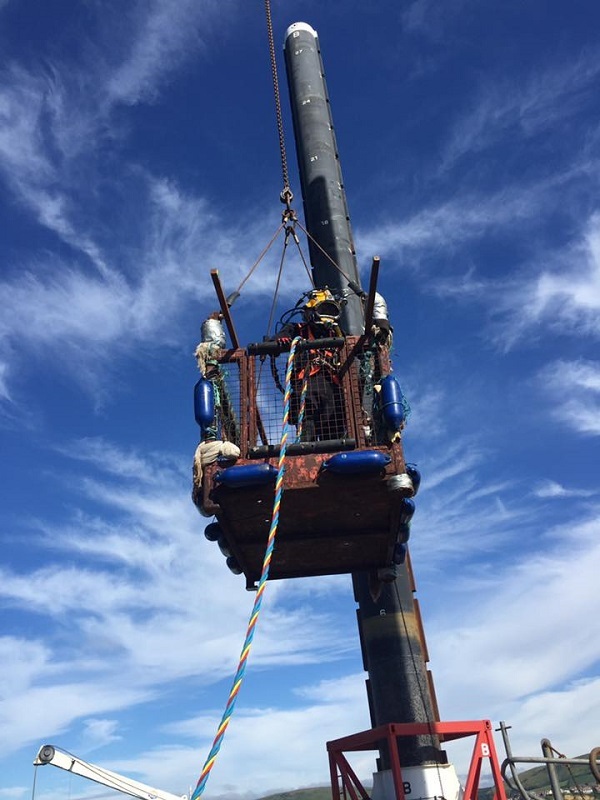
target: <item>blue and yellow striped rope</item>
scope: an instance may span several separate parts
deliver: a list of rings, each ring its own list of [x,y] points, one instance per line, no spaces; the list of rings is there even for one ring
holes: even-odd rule
[[[306,400],[309,377],[309,369],[305,367],[305,372],[302,385],[297,423],[297,429],[296,442],[301,442],[302,431],[306,407]]]
[[[190,800],[196,800],[202,795],[221,746],[234,709],[235,703],[241,687],[268,577],[278,527],[285,469],[285,459],[288,441],[290,404],[293,366],[296,347],[302,337],[297,337],[292,340],[287,363],[284,398],[284,406],[277,476],[275,486],[275,494],[269,534],[259,582],[236,672],[224,712],[219,725],[210,751]]]

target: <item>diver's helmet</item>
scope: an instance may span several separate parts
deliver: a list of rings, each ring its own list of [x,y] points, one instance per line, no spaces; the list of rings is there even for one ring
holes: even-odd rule
[[[312,290],[304,307],[304,314],[306,322],[316,324],[328,326],[338,325],[341,312],[341,307],[328,288]]]

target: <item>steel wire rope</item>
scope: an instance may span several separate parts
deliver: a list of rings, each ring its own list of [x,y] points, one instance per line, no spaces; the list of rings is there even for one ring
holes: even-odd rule
[[[297,244],[297,238],[291,227],[287,226],[285,230],[285,235],[278,273],[272,302],[269,317],[266,335],[268,337],[271,331],[277,299],[287,251],[289,235],[292,235]],[[260,385],[264,361],[261,361],[258,372],[257,379],[257,389]],[[276,384],[280,389],[279,379],[275,379]],[[283,387],[280,390],[283,395],[284,392]]]
[[[577,790],[577,792],[583,799],[584,795],[583,788],[580,786],[576,776],[571,768],[571,764],[567,762],[567,763],[555,765],[559,767],[561,766],[566,767],[569,774]],[[549,742],[548,743],[549,749],[560,759],[567,759],[567,756],[559,751]]]
[[[281,258],[272,302],[269,317],[266,334],[267,338],[269,336],[274,315],[284,263],[287,250],[289,234],[289,227],[286,227],[286,229]],[[264,364],[264,360],[261,360],[256,380],[257,392],[258,393],[260,386]],[[280,393],[284,394],[284,390],[282,388]]]
[[[300,245],[299,239],[296,234],[294,229],[292,231],[292,235],[301,260],[307,274],[312,287],[315,288],[315,284],[313,276]],[[296,218],[293,224],[298,224],[302,228],[302,227]]]
[[[558,766],[566,766],[569,774],[571,778],[577,789],[577,793],[581,798],[585,798],[585,793],[583,787],[579,784],[578,780],[573,771],[570,764],[567,764]],[[563,758],[566,756],[562,756]]]
[[[426,700],[426,692],[423,686],[417,663],[417,658],[412,645],[411,638],[408,631],[408,626],[398,587],[396,580],[394,580],[394,587],[399,607],[405,634],[415,675],[424,714],[427,718],[427,725],[429,729],[429,734],[432,738],[436,736],[433,726],[433,721],[428,718],[429,717]],[[444,793],[444,789],[439,762],[436,760],[435,764],[440,788],[440,794],[443,799]],[[407,563],[406,570],[410,569]],[[408,559],[408,552],[406,557]]]
[[[287,225],[285,231],[285,236],[278,274],[267,327],[266,336],[270,335],[280,284],[284,266],[284,260],[287,254],[288,240],[290,236],[293,238],[298,254],[307,274],[310,283],[313,288],[315,286],[313,277],[301,247],[299,239],[294,228],[297,219],[294,217],[292,225]],[[258,373],[257,379],[257,383],[260,384],[262,374],[263,362],[261,362]],[[275,382],[283,395],[284,389],[280,386],[278,379],[274,373]],[[273,362],[272,364],[272,373],[273,371]],[[282,229],[280,228],[277,233]]]
[[[35,800],[37,779],[38,765],[36,765],[38,764],[34,765],[34,775],[33,780],[32,791],[31,800]]]
[[[290,427],[289,418],[293,364],[297,345],[301,341],[301,337],[296,337],[292,340],[287,363],[286,382],[278,467],[270,528],[259,582],[253,607],[249,619],[244,642],[228,699],[210,751],[206,759],[196,786],[189,800],[196,800],[202,795],[220,749],[234,709],[243,680],[268,578],[278,528],[281,502],[283,491],[283,479],[286,465],[285,461]]]
[[[237,289],[233,294],[236,296],[241,292],[241,290],[271,247],[282,230],[285,226],[285,222],[281,222],[279,226],[269,242],[265,247],[261,253],[239,285]]]
[[[298,219],[294,221],[307,237],[325,256],[338,271],[348,282],[352,286],[353,283],[351,279],[337,263],[327,252],[302,224]]]
[[[286,228],[285,238],[284,241],[275,288],[268,321],[267,332],[266,331],[268,337],[270,335],[271,327],[273,321],[277,299],[278,297],[282,274],[288,245],[288,241],[290,234],[290,229]]]

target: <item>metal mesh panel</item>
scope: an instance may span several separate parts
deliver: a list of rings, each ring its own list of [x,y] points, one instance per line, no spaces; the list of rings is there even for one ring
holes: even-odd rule
[[[276,356],[238,356],[219,364],[217,373],[211,376],[215,390],[216,420],[219,438],[235,442],[238,446],[277,445],[281,437],[285,390],[285,377],[287,362],[287,352]],[[342,386],[337,374],[337,354],[316,350],[297,354],[292,378],[289,421],[295,429],[290,441],[312,442],[342,439],[349,435]]]
[[[291,388],[289,421],[296,429],[295,441],[322,441],[342,438],[347,434],[342,389],[338,379],[332,357],[317,351],[298,353],[295,363]],[[256,386],[255,399],[257,412],[258,438],[260,444],[275,444],[280,440],[283,414],[287,357],[285,353],[276,357],[256,358]]]
[[[254,399],[258,432],[257,441],[251,442],[250,445],[263,444],[277,444],[281,437],[284,405],[285,375],[287,360],[287,354],[283,354],[277,357],[255,358],[255,388]]]

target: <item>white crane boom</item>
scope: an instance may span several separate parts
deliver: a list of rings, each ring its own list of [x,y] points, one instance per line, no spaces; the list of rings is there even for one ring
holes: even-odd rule
[[[37,766],[49,764],[58,768],[80,776],[120,792],[144,800],[188,800],[186,795],[181,796],[151,787],[147,785],[85,761],[69,753],[51,745],[42,745],[33,763]]]

